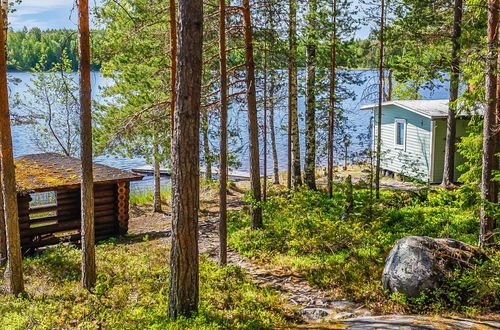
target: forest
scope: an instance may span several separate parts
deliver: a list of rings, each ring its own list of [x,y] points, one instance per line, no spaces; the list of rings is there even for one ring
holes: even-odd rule
[[[500,163],[500,0],[127,0],[75,1],[71,11],[77,29],[8,28],[24,1],[1,0],[0,41],[0,266],[0,321],[5,329],[93,328],[252,329],[282,328],[385,329],[500,329],[500,255],[498,234]],[[138,159],[142,162],[136,169],[127,164]],[[18,73],[29,77],[23,86]],[[96,84],[96,75],[106,83]]]

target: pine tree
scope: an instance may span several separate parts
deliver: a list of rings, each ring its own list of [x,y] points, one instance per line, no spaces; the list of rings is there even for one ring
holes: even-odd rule
[[[197,311],[199,295],[198,224],[199,198],[199,137],[201,98],[203,31],[203,2],[199,0],[179,0],[179,27],[178,31],[179,45],[177,56],[177,85],[174,118],[174,130],[172,150],[172,241],[171,245],[169,297],[168,316],[173,317],[183,316],[188,317]]]
[[[460,46],[461,28],[463,12],[463,0],[455,0],[454,5],[454,17],[452,41],[452,58],[450,80],[450,92],[449,107],[447,121],[447,126],[445,152],[444,167],[443,180],[442,185],[447,186],[454,182],[455,161],[456,119],[457,100],[459,95],[460,71],[460,58],[459,56]]]
[[[95,255],[95,237],[94,214],[93,170],[92,157],[92,131],[91,98],[91,86],[90,45],[90,34],[89,23],[88,0],[79,0],[78,4],[79,14],[79,49],[80,71],[80,122],[82,174],[81,183],[81,234],[82,256],[82,286],[86,289],[90,290],[95,286],[96,280]]]
[[[16,295],[24,291],[19,227],[17,197],[15,174],[10,123],[10,118],[8,98],[6,52],[5,32],[0,33],[0,144],[1,176],[2,190],[5,208],[4,213],[6,229],[7,257],[7,268],[5,274],[7,282],[8,291],[12,294]],[[4,31],[4,20],[0,19],[0,31]]]
[[[296,188],[302,184],[301,171],[300,139],[299,134],[298,111],[297,99],[298,95],[297,88],[297,7],[297,0],[289,0],[289,32],[288,36],[289,46],[289,57],[288,61],[289,81],[289,111],[288,115],[289,119],[288,128],[288,150],[289,166],[288,173],[288,187],[290,190],[292,178],[293,178],[293,186]]]
[[[245,32],[244,31],[245,43],[245,55],[247,94],[248,118],[249,133],[250,171],[251,186],[253,201],[257,204],[252,207],[251,213],[252,223],[252,229],[258,229],[263,227],[262,214],[262,207],[260,206],[261,198],[260,168],[259,161],[259,139],[257,115],[257,108],[255,78],[255,69],[253,43],[253,32],[251,18],[251,9],[249,0],[243,0],[243,17]]]
[[[219,192],[219,264],[223,266],[227,265],[227,190],[228,168],[227,162],[228,156],[228,139],[227,135],[228,103],[227,59],[226,48],[226,0],[220,0],[219,9],[219,48],[220,70],[220,119],[220,162],[219,171],[220,173]]]
[[[304,176],[304,180],[309,189],[316,190],[316,184],[315,174],[316,170],[316,67],[317,33],[316,29],[317,1],[315,0],[309,1],[308,26],[306,45],[306,111],[305,115],[306,121],[306,129],[305,133],[306,137],[306,148]]]
[[[490,213],[489,215],[487,209],[488,203],[494,202],[492,179],[492,172],[494,153],[494,141],[496,129],[495,124],[495,118],[497,102],[497,80],[496,71],[499,51],[498,46],[499,8],[499,0],[489,0],[488,5],[488,27],[487,29],[488,43],[486,81],[486,105],[484,113],[484,117],[482,165],[481,192],[482,202],[480,216],[480,228],[479,245],[484,248],[493,241],[494,219]]]

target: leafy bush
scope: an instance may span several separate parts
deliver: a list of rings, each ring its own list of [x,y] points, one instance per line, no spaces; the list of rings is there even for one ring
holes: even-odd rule
[[[346,200],[345,187],[339,183],[332,198],[320,191],[315,192],[302,188],[287,194],[277,194],[263,205],[264,223],[265,229],[253,231],[249,229],[249,217],[246,212],[234,213],[229,218],[230,245],[246,257],[257,257],[265,261],[302,274],[312,284],[335,293],[340,297],[361,301],[380,311],[411,310],[421,302],[430,302],[425,297],[418,300],[402,300],[397,295],[389,300],[381,287],[381,276],[386,256],[397,240],[410,235],[454,238],[470,244],[476,244],[479,230],[478,209],[471,201],[477,200],[477,192],[468,186],[452,192],[442,189],[434,191],[402,192],[381,190],[381,202],[372,203],[371,192],[361,187],[354,191],[354,207],[345,218]],[[493,262],[459,275],[451,281],[447,293],[458,292],[455,299],[450,299],[445,305],[447,309],[462,310],[467,307],[471,310],[492,307],[498,296],[498,286],[491,285],[491,280],[485,281],[487,272],[499,262],[497,254]],[[437,295],[433,301],[442,301],[442,295]],[[472,275],[476,277],[474,281],[466,280]]]

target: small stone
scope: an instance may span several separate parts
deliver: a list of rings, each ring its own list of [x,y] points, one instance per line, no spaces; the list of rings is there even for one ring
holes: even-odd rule
[[[306,318],[310,319],[311,320],[319,320],[323,319],[328,316],[332,313],[332,311],[321,308],[304,308],[299,311],[300,314]]]

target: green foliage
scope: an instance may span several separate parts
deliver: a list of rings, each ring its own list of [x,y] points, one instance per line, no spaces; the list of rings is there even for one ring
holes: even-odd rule
[[[49,70],[62,60],[66,56],[62,55],[65,53],[69,62],[70,71],[78,71],[78,51],[77,32],[73,30],[63,29],[56,29],[43,31],[36,27],[29,30],[25,28],[21,31],[9,31],[7,40],[8,58],[8,64],[7,69],[10,71],[30,71],[39,65],[44,60],[41,69],[45,71]],[[100,32],[94,30],[92,38],[96,40]],[[99,66],[94,64],[93,69],[98,70]]]
[[[232,213],[229,220],[230,246],[248,257],[258,257],[265,261],[305,275],[309,282],[324,289],[331,290],[341,297],[361,301],[375,308],[387,308],[392,305],[405,307],[396,299],[388,301],[381,285],[381,275],[386,255],[398,239],[412,235],[422,235],[434,237],[449,237],[476,245],[479,228],[477,204],[477,191],[467,186],[454,192],[441,189],[431,192],[424,190],[413,193],[381,190],[381,202],[370,207],[370,191],[359,187],[354,192],[354,208],[345,221],[341,221],[346,205],[345,185],[337,184],[332,200],[323,192],[312,192],[302,188],[288,194],[272,196],[263,208],[265,229],[252,231],[249,227],[249,216],[244,213]],[[474,269],[453,279],[450,292],[458,285],[473,296],[466,295],[457,300],[451,300],[446,304],[448,310],[493,308],[492,299],[498,299],[498,292],[489,279],[485,282],[476,281],[474,286],[467,286],[467,275],[486,279],[487,273],[492,271],[493,264],[488,264]],[[408,300],[408,309],[416,308],[418,302]],[[443,297],[437,295],[424,301],[437,301]]]
[[[18,297],[0,294],[0,318],[3,328],[14,329],[36,328],[41,329],[64,328],[84,328],[89,329],[110,328],[131,329],[144,328],[167,329],[192,328],[200,329],[255,328],[266,328],[288,324],[286,318],[293,313],[282,305],[281,297],[278,293],[269,289],[261,289],[251,282],[241,269],[235,266],[220,268],[206,257],[201,257],[200,268],[200,302],[199,313],[188,319],[171,320],[167,318],[168,292],[168,250],[165,244],[156,245],[154,241],[139,242],[127,244],[120,239],[115,243],[110,241],[97,247],[98,280],[94,292],[90,293],[80,288],[80,262],[81,254],[78,249],[63,245],[49,249],[41,255],[26,259],[24,263],[24,271],[27,278],[27,295]]]
[[[33,77],[26,92],[27,96],[16,94],[16,102],[13,110],[15,123],[28,125],[33,132],[31,139],[38,148],[46,152],[55,152],[74,157],[79,151],[79,109],[78,86],[71,73],[71,63],[64,50],[59,61],[51,67],[49,71],[45,71],[47,64],[46,56],[42,56],[33,70]]]
[[[96,9],[97,22],[104,28],[96,54],[103,62],[101,72],[113,82],[102,89],[104,98],[95,113],[96,126],[94,132],[96,153],[113,153],[125,156],[142,156],[150,162],[154,160],[165,161],[168,157],[170,149],[169,95],[170,71],[170,61],[169,54],[168,3],[164,1],[129,0],[120,2],[112,1],[102,1],[101,6]]]

